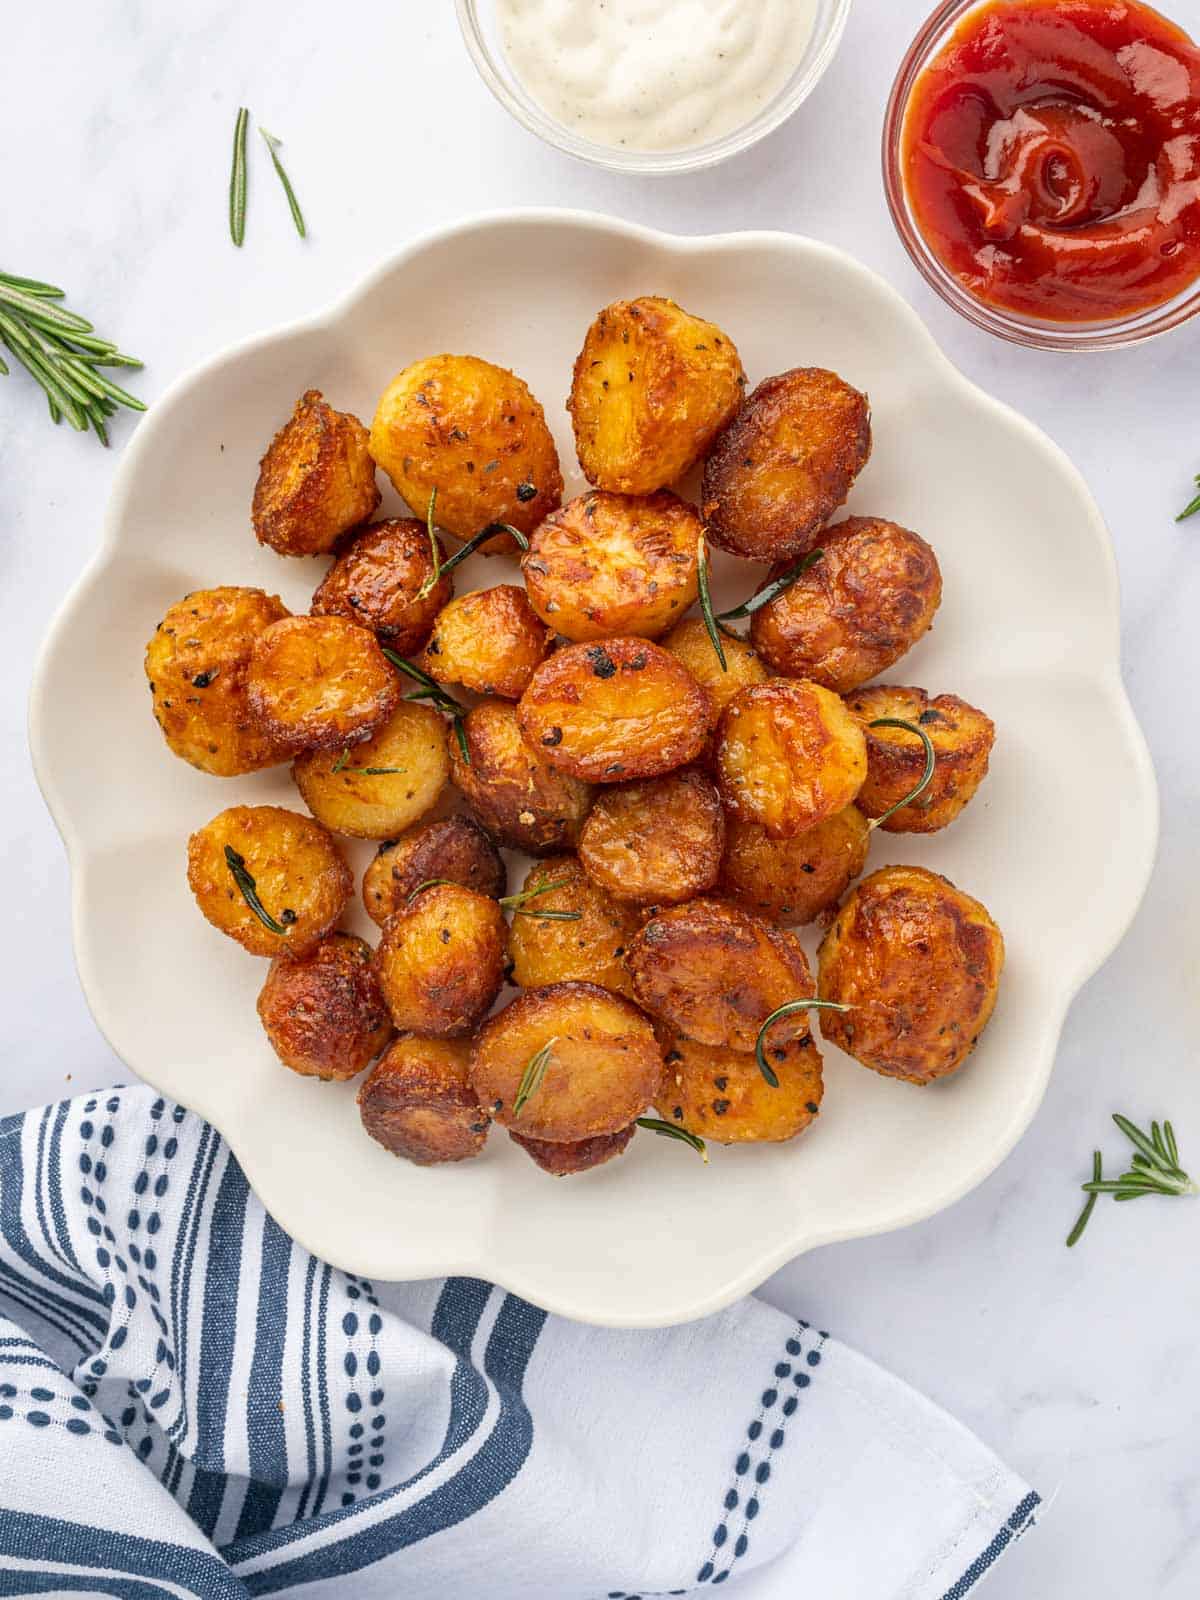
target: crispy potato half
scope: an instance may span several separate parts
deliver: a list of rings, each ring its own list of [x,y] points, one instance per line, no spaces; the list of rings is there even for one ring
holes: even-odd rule
[[[228,587],[194,591],[169,608],[145,648],[145,668],[151,692],[154,716],[170,749],[189,764],[211,774],[223,777],[242,775],[285,760],[289,752],[259,729],[251,715],[247,692],[247,672],[254,642],[270,625],[290,615],[280,599],[256,588]]]
[[[433,809],[448,779],[450,766],[442,717],[428,706],[402,699],[388,720],[364,742],[338,750],[320,749],[306,752],[293,762],[292,777],[312,814],[334,832],[365,839],[391,839]]]
[[[759,561],[784,561],[801,555],[814,546],[820,528],[846,499],[872,448],[868,398],[831,371],[799,367],[761,382],[714,444],[705,464],[701,508],[712,542],[735,554]]]
[[[545,520],[535,531],[521,565],[533,609],[548,624],[571,641],[589,641],[627,635],[654,638],[669,629],[697,598],[698,547],[704,530],[694,510],[668,490],[637,496],[593,491],[575,499]]]
[[[849,806],[795,837],[772,839],[759,824],[729,818],[719,880],[722,891],[748,909],[790,927],[812,922],[835,906],[866,864],[870,837],[869,821],[857,805]]]
[[[339,547],[337,558],[312,596],[311,615],[343,617],[373,631],[381,643],[405,656],[413,655],[426,644],[438,614],[453,595],[453,574],[440,574],[434,582],[433,556],[426,523],[410,518],[394,518],[365,526]],[[439,563],[446,558],[445,547],[438,539]],[[433,585],[426,594],[420,593],[427,582]]]
[[[853,890],[826,934],[819,951],[820,991],[823,998],[849,1006],[848,1012],[820,1011],[823,1036],[875,1072],[923,1085],[956,1071],[974,1048],[993,1011],[1004,961],[1004,938],[984,906],[943,877],[920,867],[892,866],[873,873]]]
[[[740,406],[745,376],[735,345],[716,325],[690,314],[669,299],[654,296],[613,303],[601,311],[589,329],[575,367],[568,409],[572,418],[579,461],[588,480],[599,488],[625,494],[648,494],[677,482],[699,459]]]
[[[616,638],[591,644],[577,643],[556,651],[535,673],[517,708],[523,735],[553,767],[578,779],[606,783],[657,776],[690,762],[704,745],[710,709],[705,691],[676,658],[649,641],[635,638]]]
[[[280,807],[267,805],[230,807],[191,835],[188,844],[188,883],[206,920],[257,956],[298,958],[310,952],[338,921],[353,890],[353,878],[332,837],[317,821]]]
[[[702,618],[688,618],[681,622],[660,642],[663,649],[674,655],[707,692],[710,706],[710,725],[714,730],[727,704],[741,689],[767,682],[770,674],[746,640],[730,635],[721,636],[727,666],[723,669],[710,640]]]
[[[675,904],[692,898],[717,883],[725,835],[724,812],[714,783],[696,769],[687,769],[643,782],[612,786],[600,792],[584,825],[579,842],[579,859],[589,878],[615,899],[656,904]]]
[[[487,1112],[480,1107],[468,1078],[469,1046],[465,1040],[406,1037],[396,1040],[361,1085],[358,1096],[360,1116],[366,1132],[389,1151],[421,1166],[471,1159],[481,1153],[491,1123]]]
[[[455,738],[450,738],[451,777],[486,830],[502,844],[537,856],[574,847],[592,798],[591,786],[556,768],[523,736],[516,707],[505,700],[486,700],[472,709],[462,723],[471,759],[467,764]]]
[[[432,493],[437,490],[436,519],[441,526],[461,540],[471,539],[491,523],[506,523],[527,535],[560,503],[563,485],[556,448],[541,406],[520,377],[479,357],[442,354],[413,363],[394,378],[379,401],[370,434],[370,453],[414,512],[425,515]],[[501,534],[480,547],[487,553],[510,552],[515,541]]]
[[[477,694],[518,700],[526,688],[535,669],[549,655],[554,633],[540,620],[524,590],[514,585],[503,584],[469,593],[451,602],[439,614],[419,662],[421,668],[441,683],[458,684]]]
[[[509,1138],[529,1155],[536,1165],[554,1177],[572,1175],[602,1165],[624,1153],[636,1130],[633,1124],[616,1133],[573,1142],[555,1142],[530,1138],[510,1129]]]
[[[574,981],[586,981],[634,999],[632,983],[623,958],[642,918],[630,906],[619,903],[589,880],[575,856],[557,856],[535,865],[526,876],[522,891],[549,890],[527,900],[523,914],[514,914],[509,939],[513,981],[525,990]],[[538,912],[574,914],[573,920],[544,916]]]
[[[861,725],[836,695],[814,683],[775,680],[742,691],[725,707],[716,736],[716,772],[722,800],[732,817],[757,824],[772,838],[789,838],[812,828],[852,804],[866,779],[866,744]]]
[[[922,688],[880,685],[855,691],[846,702],[863,722],[867,743],[868,776],[856,803],[870,818],[879,817],[913,791],[922,778],[927,758],[919,737],[903,729],[869,726],[879,719],[898,719],[921,727],[934,745],[936,764],[930,784],[916,800],[897,811],[880,826],[889,833],[934,833],[952,822],[972,798],[986,776],[996,727],[987,715],[956,696],[944,695],[931,699]]]
[[[382,499],[375,478],[375,465],[368,451],[368,431],[354,415],[333,410],[318,390],[308,390],[297,403],[292,416],[277,433],[262,460],[252,502],[252,523],[258,541],[283,555],[305,556],[329,551],[343,533],[370,517]]]
[[[779,1081],[777,1088],[767,1084],[752,1054],[702,1045],[676,1032],[665,1039],[664,1080],[658,1107],[664,1119],[706,1139],[723,1144],[781,1142],[796,1137],[817,1117],[823,1095],[822,1058],[802,1015],[796,1021],[796,1035],[768,1047],[767,1055]]]
[[[380,927],[406,905],[417,887],[434,879],[444,879],[491,898],[498,898],[506,892],[507,869],[494,843],[477,823],[465,816],[455,816],[412,827],[402,837],[383,844],[363,875],[362,896],[368,914]]]
[[[394,1033],[374,969],[372,948],[363,940],[347,932],[334,932],[299,959],[274,958],[257,1002],[258,1014],[271,1045],[282,1064],[295,1072],[325,1080],[346,1080],[358,1074],[384,1049]]]
[[[495,1121],[532,1139],[570,1143],[623,1131],[653,1101],[661,1083],[662,1055],[651,1024],[630,1002],[595,985],[573,981],[525,992],[484,1024],[476,1038],[471,1055],[471,1080],[481,1103],[489,1109]],[[516,1105],[523,1082],[528,1093],[519,1109]],[[544,1051],[541,1065],[530,1074],[530,1064]]]
[[[253,643],[247,677],[247,694],[251,712],[262,733],[293,751],[338,749],[365,741],[391,717],[402,698],[401,681],[386,659],[372,633],[339,617],[291,616],[268,627]]]
[[[841,694],[849,693],[895,663],[929,630],[942,598],[942,579],[936,556],[924,539],[899,525],[879,518],[853,517],[821,534],[822,556],[783,593],[752,615],[750,640],[766,664],[783,675],[808,679]]]
[[[440,1039],[469,1035],[491,1006],[503,983],[508,929],[496,900],[454,884],[424,887],[386,922],[375,961],[385,1002],[398,1029]]]

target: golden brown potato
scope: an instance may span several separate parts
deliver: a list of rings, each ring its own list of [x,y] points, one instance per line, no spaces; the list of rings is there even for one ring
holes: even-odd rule
[[[569,640],[586,642],[625,634],[653,638],[667,630],[697,598],[698,548],[704,532],[694,509],[667,490],[650,495],[630,496],[594,491],[577,498],[545,520],[534,533],[521,565],[533,608],[544,621]]]
[[[639,1001],[647,1011],[697,1042],[744,1052],[753,1051],[760,1028],[769,1014],[784,1003],[816,994],[804,952],[795,936],[736,906],[711,899],[699,899],[654,915],[633,939],[626,959]]]
[[[514,915],[509,938],[513,982],[527,990],[572,981],[586,981],[633,998],[632,982],[622,960],[641,919],[633,908],[618,903],[589,880],[575,856],[554,857],[534,866],[524,880],[523,891],[559,886],[526,902],[527,914]],[[578,920],[569,921],[536,916],[537,911],[578,912]]]
[[[819,951],[820,992],[825,999],[849,1006],[846,1014],[824,1009],[819,1015],[823,1037],[877,1072],[922,1085],[954,1072],[974,1048],[993,1011],[1004,960],[1004,938],[983,905],[943,877],[920,867],[892,866],[873,873],[853,890],[826,934]]]
[[[714,730],[726,705],[741,689],[768,681],[770,675],[750,645],[740,638],[723,634],[722,641],[727,667],[722,668],[701,618],[689,618],[679,623],[661,642],[662,648],[675,656],[708,693],[710,707],[710,725]]]
[[[369,631],[341,618],[293,616],[269,626],[254,642],[247,675],[247,693],[251,714],[264,734],[293,751],[341,749],[369,739],[391,716],[402,699],[401,681]]]
[[[669,904],[683,902],[712,887],[717,881],[724,840],[724,815],[717,790],[707,777],[692,768],[649,781],[610,787],[599,794],[581,832],[578,858],[592,881],[617,899],[644,903]]]
[[[432,491],[437,490],[436,517],[439,525],[460,539],[469,540],[491,523],[505,523],[527,535],[560,503],[563,485],[556,449],[541,406],[522,380],[509,371],[476,357],[442,354],[412,364],[394,378],[379,401],[370,436],[370,452],[413,511],[425,516]],[[515,541],[503,534],[482,546],[486,554],[512,550]]]
[[[287,759],[288,752],[260,730],[251,718],[246,689],[247,672],[253,643],[268,626],[290,615],[277,596],[269,596],[260,589],[231,587],[194,591],[169,608],[146,647],[145,668],[151,691],[154,716],[172,752],[202,771],[224,777],[248,773]]]
[[[722,799],[731,816],[760,825],[771,838],[790,838],[818,825],[853,802],[866,777],[866,744],[861,726],[836,695],[814,683],[777,680],[741,691],[723,712],[716,736],[716,772]]]
[[[480,826],[467,816],[457,816],[427,823],[409,830],[402,838],[384,843],[364,873],[362,888],[364,904],[369,916],[380,926],[407,904],[415,889],[433,879],[444,879],[493,898],[500,898],[506,891],[507,873],[498,849]]]
[[[527,1153],[540,1168],[554,1176],[572,1175],[601,1165],[624,1153],[636,1130],[633,1124],[619,1132],[574,1142],[555,1142],[529,1138],[510,1129],[509,1138]]]
[[[229,807],[189,837],[188,849],[188,882],[204,917],[255,956],[298,958],[308,953],[337,923],[352,893],[354,879],[330,835],[318,822],[280,807],[266,805]]]
[[[801,555],[814,546],[819,530],[847,497],[872,448],[868,398],[828,370],[799,368],[762,381],[714,444],[704,467],[702,512],[713,543],[735,554],[759,561],[784,561]]]
[[[469,593],[451,602],[441,611],[418,665],[440,683],[460,684],[474,693],[518,700],[526,688],[534,670],[550,654],[553,632],[540,621],[522,588],[505,584]]]
[[[433,557],[426,523],[412,518],[395,518],[367,525],[338,547],[337,558],[312,596],[311,615],[343,617],[373,631],[382,643],[405,657],[416,653],[427,642],[438,614],[453,595],[453,574],[441,574],[422,597],[422,587],[433,578]],[[445,559],[445,547],[438,539],[439,562]]]
[[[488,700],[473,708],[462,723],[471,759],[467,764],[453,735],[449,742],[452,781],[465,797],[481,824],[502,844],[537,856],[575,846],[591,800],[591,786],[551,766],[539,751],[528,743],[519,727],[517,708],[507,701]]]
[[[791,838],[773,839],[758,825],[729,817],[719,881],[722,890],[748,909],[789,926],[811,922],[836,905],[852,881],[861,874],[867,858],[870,836],[869,822],[856,804],[843,809],[811,829]]]
[[[459,1040],[410,1037],[398,1039],[364,1080],[357,1098],[364,1130],[391,1152],[422,1166],[473,1158],[481,1152],[491,1123],[487,1112],[481,1108],[468,1080],[469,1044]]]
[[[484,1024],[475,1040],[471,1057],[471,1080],[480,1101],[498,1122],[532,1139],[571,1143],[621,1132],[653,1101],[661,1081],[662,1055],[650,1022],[628,1001],[591,983],[571,982],[525,992]],[[527,1085],[530,1092],[518,1111],[515,1103],[531,1062],[544,1048],[547,1052],[539,1081]]]
[[[252,523],[258,540],[283,555],[314,555],[330,550],[340,535],[370,517],[382,499],[375,480],[375,467],[368,450],[368,431],[355,416],[333,410],[317,390],[308,390],[296,404],[292,418],[278,431],[262,460],[252,503]]]
[[[445,884],[423,888],[388,920],[375,958],[385,1001],[398,1030],[442,1039],[468,1035],[487,1012],[503,984],[508,929],[497,901],[457,885]]]
[[[915,802],[903,807],[880,825],[886,832],[930,834],[952,822],[974,795],[987,773],[996,728],[984,713],[954,695],[941,695],[932,700],[922,688],[881,685],[855,691],[846,702],[863,722],[867,741],[867,777],[857,803],[869,818],[879,817],[917,787],[924,773],[927,756],[918,737],[904,730],[869,726],[880,718],[903,720],[922,727],[934,746],[936,765],[929,785]]]
[[[386,1047],[393,1031],[374,969],[371,948],[365,941],[350,933],[336,932],[323,939],[310,953],[298,959],[274,959],[256,1005],[270,1044],[283,1064],[293,1071],[325,1080],[344,1080],[356,1076]]]
[[[658,776],[692,760],[704,745],[709,709],[706,693],[676,658],[649,641],[633,638],[617,638],[592,644],[574,643],[555,652],[536,672],[518,707],[519,723],[527,741],[541,751],[552,766],[579,779],[607,783]]]
[[[818,1114],[823,1094],[822,1060],[803,1013],[792,1022],[793,1036],[770,1044],[767,1055],[779,1081],[775,1088],[767,1083],[753,1054],[699,1044],[676,1032],[666,1039],[664,1083],[657,1106],[664,1119],[706,1139],[724,1144],[788,1141],[804,1130]]]
[[[293,766],[293,777],[304,801],[315,816],[334,832],[365,839],[392,839],[434,807],[450,775],[443,718],[428,706],[402,700],[390,717],[366,742],[337,750],[312,750],[298,757]]]
[[[612,304],[601,311],[589,329],[575,367],[569,404],[579,461],[588,480],[600,488],[626,494],[648,494],[677,482],[704,454],[713,438],[738,410],[745,378],[736,347],[717,326],[691,315],[668,299],[651,296]]]
[[[935,553],[920,536],[884,519],[854,517],[821,534],[822,556],[782,594],[752,615],[750,641],[768,666],[785,675],[809,679],[841,694],[849,693],[899,660],[930,627],[941,600],[942,580]],[[779,567],[767,581],[783,572]]]

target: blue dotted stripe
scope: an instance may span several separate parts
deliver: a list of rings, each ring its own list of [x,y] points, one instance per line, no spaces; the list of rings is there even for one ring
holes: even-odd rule
[[[340,1496],[343,1508],[355,1504],[361,1493],[373,1494],[382,1487],[386,1423],[385,1392],[381,1379],[381,1360],[377,1343],[382,1326],[378,1300],[369,1281],[345,1274],[344,1285],[348,1308],[342,1317],[342,1330],[348,1342],[342,1365],[349,1384],[345,1404],[350,1417],[346,1458],[345,1488]]]
[[[124,1443],[122,1435],[113,1427],[108,1419],[94,1409],[90,1400],[82,1394],[62,1392],[37,1383],[26,1389],[7,1381],[0,1384],[0,1424],[19,1419],[36,1428],[57,1427],[74,1436],[88,1437],[94,1434],[108,1442],[119,1445]]]

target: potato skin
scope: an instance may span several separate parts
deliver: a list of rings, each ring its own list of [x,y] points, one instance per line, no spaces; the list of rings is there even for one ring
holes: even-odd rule
[[[747,909],[790,927],[812,922],[834,907],[865,866],[871,836],[867,817],[853,804],[793,838],[771,839],[759,825],[729,818],[719,881],[721,890]]]
[[[435,805],[449,777],[449,760],[442,717],[427,705],[401,700],[391,717],[364,742],[355,746],[347,759],[347,749],[309,751],[297,758],[291,771],[301,795],[314,816],[334,832],[365,839],[391,839],[417,821]]]
[[[488,1113],[480,1107],[468,1080],[469,1045],[464,1041],[405,1037],[396,1040],[361,1085],[357,1099],[365,1132],[391,1152],[418,1165],[433,1165],[474,1158],[482,1151],[490,1125]]]
[[[917,534],[885,519],[854,516],[821,534],[822,557],[782,594],[752,615],[750,640],[766,664],[783,675],[808,679],[841,694],[848,694],[898,661],[930,627],[942,599],[942,575],[933,549]]]
[[[676,1032],[665,1039],[664,1080],[658,1107],[663,1118],[704,1138],[721,1144],[779,1142],[795,1138],[817,1117],[823,1095],[822,1058],[802,1014],[795,1019],[793,1036],[770,1044],[767,1053],[780,1084],[773,1089],[764,1078],[753,1055],[699,1044]]]
[[[550,652],[554,634],[539,618],[522,588],[504,584],[472,592],[452,601],[439,614],[418,665],[440,683],[459,684],[474,693],[514,700],[520,699],[534,671]]]
[[[507,869],[494,843],[477,823],[465,816],[453,816],[409,829],[401,838],[384,843],[364,873],[361,893],[367,913],[380,927],[405,906],[416,888],[432,879],[446,879],[494,899],[506,893]]]
[[[711,899],[698,899],[653,915],[633,940],[626,960],[640,1004],[651,1014],[697,1042],[741,1052],[753,1051],[761,1025],[771,1012],[791,1000],[813,996],[816,992],[804,952],[795,936],[734,905]]]
[[[555,652],[535,673],[517,708],[524,736],[554,768],[583,780],[604,783],[658,776],[691,761],[704,745],[709,713],[708,696],[676,658],[647,640],[615,637],[604,642],[571,644]]]
[[[679,904],[712,887],[718,879],[725,834],[724,814],[717,790],[707,777],[692,768],[640,783],[612,786],[600,792],[584,825],[579,842],[579,860],[591,880],[616,899],[653,904]]]
[[[400,679],[384,657],[373,634],[341,618],[293,616],[271,625],[253,643],[247,677],[248,704],[261,732],[293,751],[339,749],[365,741],[390,718],[403,697]]]
[[[820,992],[824,998],[851,1006],[849,1013],[819,1012],[823,1037],[878,1073],[922,1085],[955,1072],[973,1049],[994,1008],[1004,960],[1004,938],[983,905],[942,876],[918,867],[892,866],[871,874],[851,893],[822,941],[819,953]]]
[[[869,400],[831,371],[799,367],[762,381],[714,444],[704,466],[702,512],[713,543],[735,554],[759,561],[789,561],[812,548],[823,525],[845,499],[872,450]]]
[[[516,707],[504,700],[487,700],[474,707],[462,723],[472,761],[466,763],[451,730],[448,736],[452,780],[486,830],[500,843],[535,856],[574,847],[591,801],[592,790],[588,785],[552,766],[538,749],[530,744],[521,731]]]
[[[777,680],[741,691],[727,706],[718,725],[715,756],[718,787],[728,812],[739,820],[757,823],[772,838],[790,838],[818,825],[853,802],[866,777],[866,744],[861,725],[836,695],[814,683]]]
[[[651,1024],[630,1002],[595,985],[573,981],[525,992],[482,1026],[472,1048],[470,1073],[475,1092],[496,1121],[532,1139],[571,1143],[622,1131],[653,1101],[661,1081],[662,1055]],[[553,1041],[553,1050],[540,1087],[515,1118],[512,1107],[531,1057]]]
[[[436,885],[422,890],[387,921],[375,958],[383,996],[398,1030],[438,1039],[469,1035],[491,1006],[503,983],[508,929],[497,901],[457,885]]]
[[[290,615],[280,599],[259,589],[229,586],[192,592],[169,608],[146,647],[145,668],[152,695],[153,713],[170,749],[190,765],[223,778],[248,773],[286,760],[288,752],[258,728],[251,715],[245,684],[253,643],[272,624]]]
[[[323,939],[309,954],[298,959],[274,958],[257,1002],[258,1014],[271,1045],[283,1065],[296,1072],[326,1080],[346,1080],[358,1074],[385,1048],[394,1033],[374,971],[372,950],[365,941],[350,933],[336,932]]]
[[[940,695],[932,700],[922,688],[880,685],[856,691],[846,702],[863,723],[867,742],[868,775],[858,799],[859,806],[869,817],[878,817],[914,790],[924,774],[926,756],[918,737],[900,729],[870,727],[879,718],[901,719],[922,727],[934,746],[936,764],[930,784],[916,801],[902,808],[880,826],[887,832],[933,834],[953,821],[972,798],[986,776],[996,727],[986,714],[954,695]]]
[[[528,911],[578,911],[579,921],[552,920],[532,915],[514,915],[509,938],[513,982],[528,990],[571,981],[586,981],[634,999],[632,983],[623,958],[642,918],[633,908],[617,902],[588,879],[577,857],[557,856],[535,865],[524,879],[524,891],[552,884],[563,885],[527,903]]]
[[[283,555],[303,556],[327,552],[344,532],[369,518],[381,502],[374,464],[368,452],[368,431],[354,415],[333,410],[317,389],[307,391],[297,403],[292,416],[277,433],[262,460],[252,502],[252,523],[258,541]]]
[[[698,547],[704,532],[695,511],[673,493],[663,490],[651,495],[634,496],[593,491],[575,499],[545,520],[535,531],[521,563],[532,607],[546,623],[571,641],[590,641],[624,635],[654,638],[669,629],[697,598]]]
[[[563,486],[556,448],[541,407],[524,382],[510,371],[474,356],[442,354],[413,363],[394,378],[378,403],[370,435],[370,453],[411,509],[423,517],[433,490],[437,489],[437,523],[459,539],[468,540],[492,522],[505,522],[527,536],[560,502]],[[488,554],[511,551],[514,541],[502,534],[481,547]]]
[[[740,405],[745,377],[736,348],[718,326],[690,314],[669,299],[652,296],[612,303],[598,314],[588,331],[576,364],[568,409],[572,417],[578,458],[588,480],[599,488],[627,494],[648,494],[675,483],[697,462]]]
[[[524,1150],[540,1168],[555,1177],[568,1176],[600,1166],[624,1153],[636,1130],[633,1124],[615,1133],[573,1142],[554,1142],[529,1138],[510,1129],[509,1139]]]
[[[267,805],[230,807],[191,835],[188,844],[188,881],[203,915],[211,924],[234,939],[254,956],[300,958],[313,949],[336,925],[353,891],[353,876],[329,833],[317,821],[280,807]],[[238,887],[224,853],[227,845],[242,857],[266,912],[289,931],[277,936],[257,918]]]
[[[381,643],[405,656],[413,655],[426,644],[440,610],[450,602],[454,587],[452,574],[440,575],[426,596],[419,598],[422,587],[433,575],[433,557],[426,523],[412,518],[393,518],[367,525],[339,545],[336,559],[312,596],[311,615],[343,617],[373,631]],[[446,549],[438,538],[439,561],[446,559]]]

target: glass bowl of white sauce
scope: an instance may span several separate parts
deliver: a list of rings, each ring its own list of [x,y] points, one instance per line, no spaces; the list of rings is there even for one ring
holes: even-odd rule
[[[486,85],[518,121],[549,144],[569,154],[610,170],[656,174],[692,172],[718,163],[750,147],[780,125],[806,99],[832,60],[846,23],[852,0],[455,0],[466,45]]]

